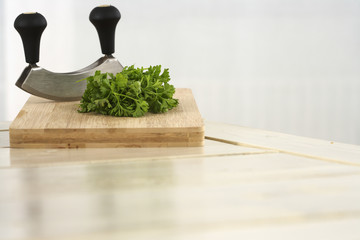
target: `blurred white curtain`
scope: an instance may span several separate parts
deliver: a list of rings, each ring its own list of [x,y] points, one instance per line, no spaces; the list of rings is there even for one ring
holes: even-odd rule
[[[105,1],[118,7],[123,16],[117,27],[115,56],[125,65],[135,64],[141,66],[160,64],[169,68],[175,87],[187,87],[192,89],[201,112],[205,119],[319,138],[360,144],[360,67],[360,1],[346,0],[196,0],[171,1],[165,0],[155,0],[115,1]],[[99,44],[95,30],[88,20],[88,15],[93,7],[105,3],[97,0],[61,1],[27,0],[1,0],[1,50],[2,72],[1,91],[6,91],[7,95],[1,94],[1,120],[13,120],[29,95],[13,86],[25,65],[20,37],[11,25],[19,13],[26,11],[39,11],[48,19],[48,27],[44,32],[41,44],[40,65],[53,71],[72,71],[88,65],[101,55]],[[4,115],[5,105],[8,109]]]
[[[0,0],[0,121],[6,118],[6,100],[7,98],[5,94],[6,94],[6,87],[5,76],[4,72],[6,67],[5,66],[5,60],[4,49],[5,45],[4,38],[5,40],[4,31],[4,1]]]

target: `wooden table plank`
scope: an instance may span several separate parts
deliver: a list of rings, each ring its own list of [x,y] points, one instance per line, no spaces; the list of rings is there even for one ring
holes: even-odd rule
[[[54,166],[70,164],[88,164],[100,162],[106,162],[121,161],[126,159],[130,159],[134,161],[147,159],[150,160],[156,159],[177,158],[198,157],[229,155],[258,154],[276,152],[276,151],[253,148],[235,146],[215,141],[205,140],[205,147],[167,148],[131,148],[79,149],[13,149],[9,148],[9,134],[7,130],[0,133],[0,168],[17,167],[27,167]],[[10,126],[10,122],[0,122],[5,128]]]
[[[297,136],[251,128],[242,127],[233,125],[210,122],[206,122],[207,130],[205,134],[208,139],[221,141],[241,146],[254,147],[262,149],[270,149],[290,154],[314,158],[321,160],[335,162],[360,166],[360,146],[335,142]]]
[[[4,121],[0,121],[0,131],[7,131],[8,130],[11,123],[12,122]]]
[[[337,220],[330,220],[322,222],[307,222],[295,224],[271,225],[248,227],[241,225],[210,228],[205,231],[202,229],[193,229],[186,231],[175,231],[171,229],[164,229],[160,231],[157,229],[147,229],[147,231],[136,231],[116,230],[109,232],[107,231],[90,234],[79,234],[75,236],[60,237],[50,238],[56,240],[96,240],[100,239],[113,240],[123,239],[140,240],[156,239],[177,240],[196,240],[241,239],[254,240],[273,239],[275,240],[282,239],[301,240],[306,239],[325,239],[329,240],[348,239],[352,239],[357,240],[359,235],[358,227],[360,224],[360,219],[341,219]],[[43,240],[38,238],[32,240]]]
[[[0,131],[0,149],[3,148],[9,148],[9,132],[7,131]]]
[[[244,225],[217,227],[204,231],[200,231],[195,229],[191,231],[179,231],[174,234],[174,231],[165,231],[149,230],[145,232],[137,232],[136,234],[133,232],[116,231],[109,233],[107,232],[89,235],[80,235],[75,237],[61,238],[63,240],[90,240],[103,239],[112,240],[123,239],[140,240],[157,239],[180,240],[196,240],[241,239],[254,240],[275,239],[273,240],[284,239],[298,240],[309,239],[325,239],[329,240],[350,239],[357,240],[359,235],[358,227],[360,224],[360,219],[341,219],[337,220],[331,220],[323,222],[308,222],[296,224],[286,223],[285,224],[276,226],[272,225],[258,226],[251,228],[244,227]]]
[[[0,168],[31,167],[40,167],[49,166],[89,164],[130,160],[134,161],[145,160],[171,159],[180,158],[184,159],[190,157],[207,157],[227,155],[240,155],[269,153],[275,151],[236,146],[214,141],[205,140],[205,147],[165,148],[117,148],[63,149],[14,149],[6,147],[0,147]],[[0,132],[0,143],[4,146],[8,146],[8,133],[4,132]]]
[[[215,140],[206,140],[204,148],[136,149],[8,149],[8,132],[0,132],[0,206],[0,239],[40,240],[45,239],[129,239],[133,240],[150,239],[265,239],[360,239],[360,170],[358,163],[358,146],[323,141],[264,131],[206,122],[206,134]]]
[[[0,238],[36,239],[77,237],[120,232],[126,235],[131,235],[136,239],[144,234],[153,234],[158,239],[167,239],[172,235],[182,236],[182,233],[196,233],[205,235],[214,231],[222,232],[224,228],[232,231],[239,228],[248,229],[285,225],[294,226],[308,222],[323,223],[329,221],[360,219],[360,168],[282,154],[270,153],[268,154],[176,159],[164,159],[156,161],[127,161],[87,165],[31,168],[0,169],[0,213],[0,223],[3,229],[0,233]]]

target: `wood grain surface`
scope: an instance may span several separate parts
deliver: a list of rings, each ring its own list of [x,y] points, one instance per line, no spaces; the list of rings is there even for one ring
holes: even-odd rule
[[[360,159],[359,146],[342,144],[225,124],[206,122],[206,138],[204,147],[154,148],[115,148],[99,149],[93,148],[71,149],[29,149],[9,148],[7,131],[0,132],[0,240],[46,240],[50,239],[67,240],[123,239],[140,240],[155,239],[159,240],[266,239],[325,239],[329,240],[346,239],[360,239],[360,168],[355,159]]]
[[[155,114],[147,113],[144,117],[136,118],[122,118],[90,113],[81,114],[77,112],[79,102],[57,102],[32,96],[29,99],[10,126],[10,146],[13,148],[80,148],[119,147],[191,147],[202,146],[204,138],[204,124],[198,109],[194,98],[190,89],[177,89],[174,97],[179,99],[179,105],[175,108],[164,114]]]
[[[323,140],[304,137],[252,128],[244,127],[229,124],[225,124],[210,122],[206,122],[209,129],[207,132],[207,138],[210,140],[216,140],[240,146],[253,147],[261,149],[270,149],[284,153],[306,157],[315,158],[326,161],[351,165],[360,166],[360,146],[336,142],[329,140]]]

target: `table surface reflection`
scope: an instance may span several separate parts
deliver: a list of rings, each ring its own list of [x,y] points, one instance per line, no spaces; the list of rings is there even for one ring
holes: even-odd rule
[[[82,149],[9,149],[8,129],[9,123],[3,121],[0,125],[0,239],[177,239],[360,239],[360,146],[332,142],[218,123],[206,122],[206,135],[205,146],[200,148]]]

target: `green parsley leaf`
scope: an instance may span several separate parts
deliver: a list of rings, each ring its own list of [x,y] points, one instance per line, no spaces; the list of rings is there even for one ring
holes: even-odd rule
[[[175,91],[175,87],[168,83],[170,80],[169,70],[165,69],[161,74],[161,65],[151,66],[148,68],[136,68],[132,65],[124,68],[123,71],[115,75],[110,73],[102,73],[96,70],[95,75],[82,80],[87,80],[87,87],[81,100],[78,112],[83,113],[90,112],[121,117],[142,117],[146,112],[159,113],[163,113],[168,111],[178,105],[178,100],[173,98]]]

